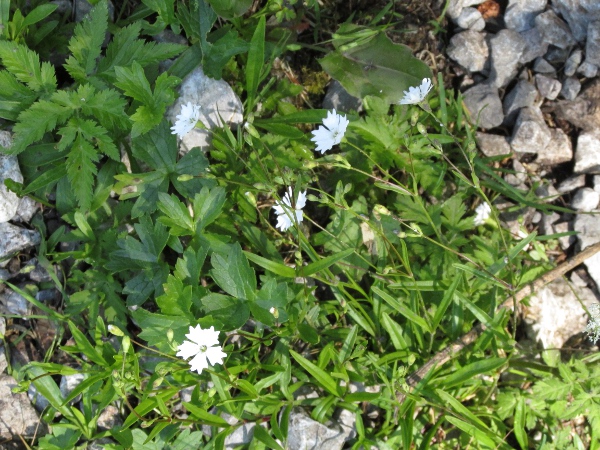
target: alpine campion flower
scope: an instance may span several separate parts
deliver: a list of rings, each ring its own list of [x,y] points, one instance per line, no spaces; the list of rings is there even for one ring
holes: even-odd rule
[[[340,143],[344,135],[349,122],[349,120],[344,116],[337,114],[335,108],[331,111],[328,111],[327,116],[323,121],[323,125],[316,130],[312,130],[313,137],[311,140],[317,144],[316,151],[319,151],[323,154],[334,146]]]
[[[433,86],[430,78],[424,78],[420,86],[414,87],[409,87],[409,91],[404,91],[404,97],[400,100],[399,104],[417,104],[422,102],[426,97],[432,88]]]
[[[594,303],[589,307],[590,319],[586,327],[585,331],[588,335],[591,342],[594,343],[600,339],[600,303]]]
[[[293,219],[295,214],[296,223],[302,222],[303,218],[302,208],[306,205],[306,191],[302,192],[299,192],[298,197],[294,205],[292,206],[293,193],[291,188],[288,188],[288,190],[281,201],[277,201],[273,208],[278,216],[277,219],[277,223],[276,227],[283,231],[285,231],[291,227],[294,223]]]
[[[197,371],[199,374],[210,365],[221,364],[223,359],[227,355],[222,350],[218,338],[219,332],[214,330],[213,325],[208,329],[202,329],[200,325],[194,327],[189,326],[189,333],[185,336],[190,340],[185,340],[182,344],[177,347],[179,352],[175,355],[184,359],[192,358],[189,362],[192,371]]]
[[[171,127],[172,133],[170,134],[177,134],[180,139],[186,136],[196,125],[199,120],[200,116],[200,105],[195,105],[190,102],[189,101],[186,105],[182,105],[181,112],[180,114],[176,116],[176,121],[173,127]]]
[[[482,203],[476,208],[475,213],[474,222],[475,226],[479,226],[484,224],[491,215],[491,207],[487,202]]]

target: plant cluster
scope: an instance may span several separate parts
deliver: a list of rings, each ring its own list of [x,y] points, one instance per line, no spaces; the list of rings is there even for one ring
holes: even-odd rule
[[[3,29],[0,44],[0,115],[15,141],[2,152],[18,156],[25,183],[6,182],[19,195],[28,195],[60,215],[60,225],[51,227],[40,215],[34,223],[43,238],[35,257],[50,272],[62,303],[48,306],[9,283],[60,329],[44,360],[10,369],[24,391],[31,385],[50,403],[42,418],[52,429],[34,444],[43,449],[83,448],[96,441],[108,449],[222,449],[229,434],[245,423],[255,423],[250,449],[284,449],[288,443],[289,418],[299,406],[323,423],[345,410],[354,415],[356,433],[347,442],[348,448],[526,448],[540,438],[545,449],[580,445],[565,423],[582,415],[581,428],[598,449],[597,399],[598,379],[595,358],[550,366],[526,358],[515,345],[517,324],[507,310],[497,308],[518,289],[551,268],[544,249],[558,237],[514,236],[502,227],[494,201],[499,197],[548,212],[557,207],[539,203],[533,191],[520,191],[503,181],[499,160],[479,156],[459,96],[435,79],[427,66],[385,35],[394,18],[390,4],[367,27],[344,23],[332,35],[331,46],[298,44],[294,25],[320,22],[321,2],[267,0],[257,7],[251,0],[144,0],[129,12],[125,3],[116,18],[103,0],[76,27],[50,3],[17,4],[0,0]],[[179,140],[201,124],[199,111],[208,106],[185,103],[173,125],[164,116],[177,97],[177,85],[201,62],[207,76],[226,79],[243,100],[245,123],[236,129],[212,128],[210,150],[179,153]],[[270,75],[276,59],[315,46],[328,51],[319,64],[351,93],[363,99],[363,113],[300,108],[291,99],[302,96],[302,86]],[[473,346],[410,387],[406,377],[476,325],[486,326]],[[116,405],[125,420],[110,430],[98,427],[99,417],[109,405]],[[58,388],[57,376],[82,373],[85,379],[65,397]],[[151,37],[168,34],[183,35],[190,45],[160,42]],[[56,32],[53,48],[44,38]],[[299,396],[307,388],[317,396]],[[232,426],[224,414],[239,421]]]

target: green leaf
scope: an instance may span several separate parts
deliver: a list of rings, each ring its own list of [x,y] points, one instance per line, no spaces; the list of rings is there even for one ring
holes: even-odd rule
[[[33,143],[42,139],[45,133],[54,129],[57,125],[66,122],[72,114],[72,110],[61,106],[49,101],[42,100],[35,103],[28,109],[24,111],[19,115],[17,124],[13,127],[14,135],[14,140],[13,145],[9,151],[10,154],[19,154]]]
[[[139,326],[143,330],[138,336],[146,341],[151,346],[155,346],[162,351],[170,353],[173,351],[170,347],[166,337],[170,329],[174,332],[174,342],[183,342],[185,335],[189,330],[189,326],[190,322],[187,318],[179,316],[172,316],[153,313],[140,308],[130,313]]]
[[[161,192],[158,194],[159,198],[158,208],[165,215],[158,218],[159,222],[170,228],[170,233],[176,236],[193,235],[195,230],[195,224],[186,205],[179,200],[176,196]]]
[[[129,67],[115,67],[115,72],[117,80],[114,84],[117,87],[123,90],[126,95],[142,103],[151,104],[153,100],[153,97],[150,85],[144,73],[142,66],[135,62]]]
[[[256,426],[254,429],[254,437],[259,441],[268,446],[266,448],[277,450],[285,450],[277,442],[268,433],[264,427],[260,426]]]
[[[197,6],[198,10],[198,19],[200,38],[200,44],[202,51],[203,55],[206,55],[209,51],[211,44],[207,40],[207,36],[214,24],[217,18],[217,16],[214,11],[211,7],[207,0],[198,0]]]
[[[191,314],[192,298],[193,294],[191,285],[186,285],[180,280],[172,275],[168,275],[167,282],[163,286],[164,294],[156,298],[156,302],[162,313],[167,315],[188,317],[191,322],[194,318]]]
[[[16,120],[20,112],[26,109],[38,98],[34,91],[18,81],[16,77],[6,70],[0,72],[0,86],[2,86],[0,93],[0,118],[2,118],[14,121]]]
[[[266,27],[265,15],[261,16],[252,38],[248,52],[248,60],[245,73],[246,77],[246,89],[248,98],[247,103],[248,110],[252,109],[254,105],[254,100],[257,94],[261,71],[264,65],[265,51],[265,25]]]
[[[432,320],[432,330],[435,331],[438,327],[448,307],[452,301],[454,294],[458,285],[461,280],[461,276],[455,276],[449,288],[444,291],[444,295],[440,304],[436,310],[435,314]]]
[[[93,73],[96,66],[97,60],[101,53],[103,43],[105,39],[108,23],[108,9],[106,1],[100,1],[90,12],[87,20],[81,22],[76,26],[74,34],[69,43],[69,49],[72,55],[67,60],[64,66],[71,76],[78,82],[83,83],[87,81],[87,77]]]
[[[28,27],[43,20],[55,11],[59,6],[55,4],[41,4],[36,7],[31,11],[27,15],[24,19],[23,24],[24,27]]]
[[[338,361],[340,364],[344,364],[350,356],[354,347],[358,334],[358,328],[355,324],[350,330],[339,352],[338,357]]]
[[[93,347],[85,336],[77,327],[77,326],[70,321],[68,321],[68,325],[74,340],[75,340],[78,350],[86,356],[89,360],[102,367],[106,367],[110,366],[97,349]]]
[[[234,55],[246,53],[249,47],[248,43],[238,37],[238,33],[234,30],[230,30],[211,45],[204,57],[203,64],[203,69],[206,75],[215,79],[222,79],[222,71],[225,66]]]
[[[330,53],[324,58],[319,61],[324,69],[330,76],[339,81],[351,95],[362,98],[368,95],[383,98],[390,104],[399,102],[404,96],[403,92],[413,86],[419,86],[424,78],[432,78],[432,73],[426,64],[413,56],[410,48],[404,45],[394,43],[382,32],[372,35],[373,31],[355,25],[343,24],[334,37],[333,43],[336,50]],[[371,35],[364,38],[368,31]]]
[[[381,324],[388,333],[396,350],[404,350],[408,348],[408,345],[402,334],[402,327],[396,322],[386,313],[382,311],[381,316]]]
[[[338,384],[329,374],[319,367],[299,354],[290,349],[289,352],[300,365],[328,392],[336,397],[342,397],[338,391]]]
[[[529,448],[528,443],[528,439],[527,434],[525,430],[525,419],[526,415],[525,398],[520,396],[517,402],[514,419],[514,433],[517,440],[522,449],[526,450]]]
[[[211,276],[215,281],[224,291],[237,298],[249,300],[254,299],[256,290],[256,277],[254,271],[250,266],[247,259],[244,255],[240,245],[237,243],[230,246],[227,254],[223,255],[215,253],[212,257],[211,261],[213,268],[210,272]]]
[[[442,380],[442,384],[447,388],[462,384],[466,381],[471,379],[480,374],[481,374],[493,371],[506,363],[506,358],[489,358],[468,364],[461,368],[451,375],[448,376]]]
[[[208,0],[208,1],[216,13],[220,16],[226,19],[230,19],[241,16],[247,12],[250,8],[252,6],[253,0]]]
[[[226,193],[224,188],[220,187],[209,189],[205,187],[194,197],[193,206],[194,216],[197,222],[196,226],[198,231],[202,231],[220,215],[226,199]]]
[[[320,271],[326,269],[341,260],[349,256],[354,253],[354,248],[348,248],[340,252],[330,256],[309,264],[301,268],[300,272],[302,276],[307,277]]]
[[[187,402],[183,402],[183,406],[196,418],[200,421],[207,425],[219,427],[230,427],[229,423],[219,416],[212,414],[197,406],[191,403]]]
[[[50,94],[56,90],[57,86],[57,82],[54,67],[49,63],[45,62],[41,64],[40,63],[38,54],[23,45],[7,41],[0,41],[0,58],[5,68],[21,82],[26,84],[31,90],[40,93]]]
[[[490,448],[498,448],[498,446],[495,440],[493,434],[491,438],[489,432],[484,432],[480,430],[474,425],[461,420],[456,418],[452,416],[446,416],[446,420],[467,434],[467,436],[471,436],[477,440],[475,441]],[[499,447],[500,448],[508,448],[508,446],[504,445]]]
[[[417,324],[422,330],[426,332],[430,332],[430,329],[426,321],[415,313],[403,303],[399,300],[393,297],[384,291],[377,287],[372,287],[373,292],[378,295],[390,305],[394,310],[402,315],[409,320]]]
[[[288,278],[296,278],[296,273],[294,269],[283,264],[279,263],[249,252],[244,251],[244,253],[248,259],[256,264],[261,267],[277,275]]]
[[[205,314],[212,317],[212,319],[221,322],[223,326],[221,327],[223,331],[233,330],[242,326],[247,322],[250,313],[247,301],[240,299],[216,293],[212,293],[200,299]]]

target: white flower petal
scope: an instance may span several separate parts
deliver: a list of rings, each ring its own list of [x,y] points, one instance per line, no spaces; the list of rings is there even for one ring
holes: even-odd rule
[[[306,191],[300,192],[294,206],[292,204],[293,192],[289,186],[281,201],[276,201],[273,209],[277,215],[277,221],[276,228],[280,229],[282,232],[288,230],[294,223],[294,217],[297,224],[303,221],[303,214],[302,210],[306,203]]]
[[[209,347],[205,353],[206,358],[207,358],[211,365],[220,364],[222,364],[223,359],[227,356],[225,352],[224,353],[220,347]]]
[[[199,324],[195,327],[189,327],[189,333],[185,336],[190,340],[185,340],[182,344],[177,347],[178,349],[176,356],[186,359],[192,358],[189,362],[192,371],[196,371],[200,373],[209,366],[209,359],[212,365],[217,364],[222,364],[222,359],[227,356],[222,350],[218,338],[219,332],[215,330],[213,326],[208,329],[202,329]]]
[[[206,355],[206,353],[198,353],[193,359],[189,361],[189,363],[191,367],[190,371],[196,371],[200,374],[204,369],[208,368],[208,361]]]
[[[323,125],[316,130],[312,130],[313,137],[310,139],[317,145],[316,150],[322,153],[331,149],[335,145],[340,143],[346,131],[349,121],[346,116],[342,116],[336,113],[335,108],[331,111],[328,111],[327,116],[323,121]]]
[[[200,106],[192,104],[190,101],[186,105],[182,105],[181,113],[176,116],[176,122],[172,128],[171,126],[172,134],[177,134],[180,139],[187,135],[196,125],[199,119],[200,115]]]
[[[475,211],[474,224],[477,226],[483,225],[491,215],[491,209],[490,205],[486,202],[484,202],[477,207]]]
[[[433,86],[431,80],[428,78],[424,78],[420,86],[414,87],[409,87],[409,91],[404,91],[404,97],[400,100],[399,104],[414,104],[421,103],[427,96]]]

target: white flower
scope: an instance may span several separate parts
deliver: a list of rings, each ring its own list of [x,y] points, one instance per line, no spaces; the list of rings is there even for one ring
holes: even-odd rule
[[[296,223],[302,222],[303,218],[302,208],[306,205],[306,191],[302,192],[299,192],[298,197],[293,207],[292,204],[292,200],[293,196],[292,189],[288,187],[288,190],[281,201],[276,201],[276,204],[273,208],[278,216],[276,227],[283,231],[285,231],[294,224],[294,218],[293,214],[295,214]]]
[[[335,109],[328,111],[327,116],[323,121],[323,126],[319,126],[317,130],[312,130],[313,137],[311,140],[317,144],[316,151],[320,151],[323,155],[325,151],[332,149],[331,148],[335,145],[340,143],[344,135],[349,122],[347,118],[336,113]]]
[[[594,343],[600,339],[600,303],[594,303],[589,307],[590,319],[586,327],[585,331],[588,335],[591,342]]]
[[[409,87],[409,91],[404,91],[404,97],[400,100],[399,104],[414,104],[421,103],[426,97],[432,88],[433,86],[431,80],[428,78],[424,78],[420,86],[416,87]]]
[[[491,215],[491,208],[488,203],[484,202],[477,207],[475,211],[476,214],[474,218],[474,222],[475,226],[479,226],[484,224]]]
[[[221,364],[226,355],[222,350],[218,338],[219,332],[214,330],[213,325],[208,329],[203,330],[199,324],[195,327],[189,327],[189,334],[186,334],[187,340],[177,347],[178,349],[176,356],[186,359],[193,357],[189,362],[192,371],[197,371],[199,374],[210,365]]]
[[[172,134],[177,134],[180,139],[186,136],[196,125],[200,117],[200,105],[195,105],[190,102],[189,101],[186,105],[182,105],[181,112],[180,114],[176,116],[176,122],[172,128],[171,126]]]

